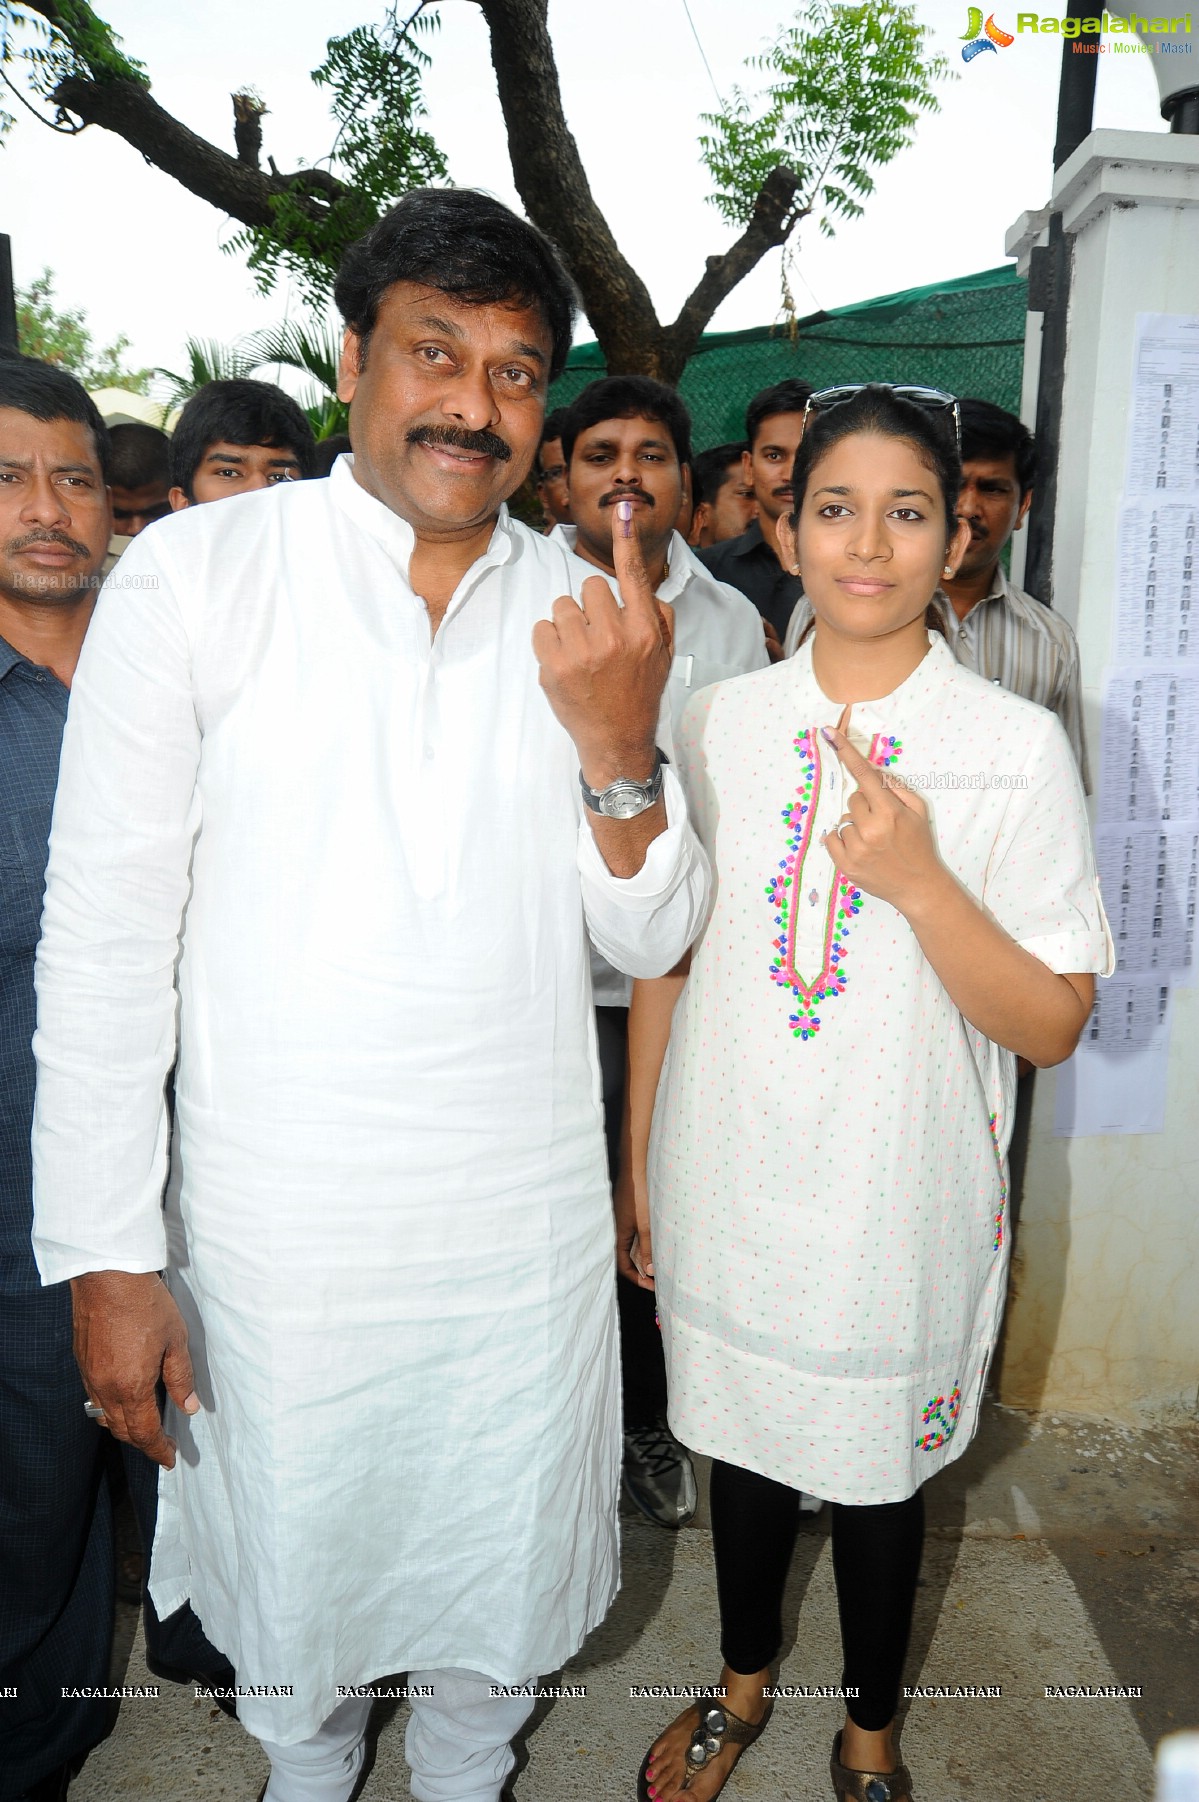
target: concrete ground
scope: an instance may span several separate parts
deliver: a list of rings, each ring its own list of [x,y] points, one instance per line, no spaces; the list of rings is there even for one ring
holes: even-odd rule
[[[1199,1425],[1135,1432],[1109,1424],[1022,1415],[989,1404],[974,1445],[927,1488],[929,1534],[906,1681],[912,1685],[1001,1686],[1000,1697],[911,1700],[902,1744],[918,1802],[1131,1802],[1153,1796],[1153,1749],[1162,1734],[1199,1722]],[[624,1521],[624,1586],[610,1617],[560,1679],[586,1686],[587,1696],[538,1705],[513,1783],[515,1802],[633,1802],[636,1772],[647,1746],[681,1704],[629,1695],[633,1686],[714,1681],[720,1666],[709,1535],[702,1510],[692,1527],[674,1536],[630,1513]],[[113,1736],[94,1753],[71,1791],[72,1802],[253,1802],[267,1770],[257,1744],[211,1704],[164,1683],[158,1700],[126,1700]],[[827,1754],[841,1715],[835,1700],[780,1699],[770,1731],[743,1758],[724,1793],[730,1801],[803,1802],[831,1795]],[[786,1618],[794,1625],[779,1675],[784,1685],[836,1685],[840,1666],[826,1517],[801,1530]],[[361,1802],[410,1802],[403,1755],[404,1705],[379,1705],[377,1753]],[[129,1608],[113,1681],[150,1682]],[[1115,1686],[1140,1690],[1136,1697],[1046,1697],[1047,1685]]]

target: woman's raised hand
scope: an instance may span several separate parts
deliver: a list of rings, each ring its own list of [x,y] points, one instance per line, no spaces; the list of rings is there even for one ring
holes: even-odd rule
[[[820,728],[848,774],[857,782],[857,791],[849,797],[844,818],[824,835],[825,847],[837,868],[863,890],[886,901],[905,914],[927,899],[929,886],[948,874],[937,853],[924,799],[899,779],[879,770],[857,751],[846,734],[848,708],[839,728]]]

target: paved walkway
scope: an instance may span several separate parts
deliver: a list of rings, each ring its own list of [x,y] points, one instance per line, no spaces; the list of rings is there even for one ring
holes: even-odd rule
[[[1132,1433],[1115,1426],[1022,1416],[990,1406],[974,1446],[927,1489],[930,1528],[908,1672],[910,1685],[1000,1687],[997,1698],[913,1698],[902,1741],[919,1802],[1136,1802],[1152,1796],[1152,1748],[1162,1733],[1199,1722],[1199,1429]],[[636,1770],[650,1741],[680,1705],[629,1693],[639,1686],[713,1681],[720,1667],[709,1536],[702,1514],[692,1528],[673,1536],[633,1515],[625,1520],[624,1587],[612,1614],[559,1681],[586,1686],[587,1696],[539,1705],[515,1783],[516,1802],[632,1802]],[[158,1700],[127,1701],[113,1737],[93,1755],[71,1792],[72,1802],[253,1802],[267,1768],[254,1742],[209,1703],[166,1684]],[[828,1749],[841,1716],[835,1700],[780,1699],[769,1733],[745,1755],[725,1792],[728,1802],[809,1802],[830,1795]],[[786,1618],[795,1624],[779,1682],[796,1686],[836,1685],[840,1676],[836,1616],[826,1525],[823,1519],[801,1532]],[[380,1704],[377,1757],[361,1802],[410,1802],[402,1750],[404,1705]],[[115,1680],[147,1682],[139,1635],[130,1648],[127,1634]],[[1140,1697],[1046,1697],[1046,1686],[1140,1688]]]

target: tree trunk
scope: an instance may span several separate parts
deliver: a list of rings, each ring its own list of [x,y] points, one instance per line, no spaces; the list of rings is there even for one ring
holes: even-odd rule
[[[798,181],[788,168],[776,168],[764,185],[748,227],[725,254],[707,259],[704,274],[672,326],[662,327],[644,283],[619,251],[610,228],[594,201],[574,137],[567,126],[547,19],[548,0],[477,0],[486,20],[515,183],[528,216],[558,246],[574,278],[610,373],[643,373],[674,386],[718,306],[769,250],[782,246],[804,210],[797,199]]]
[[[593,197],[574,137],[567,126],[547,20],[547,0],[478,0],[486,20],[515,183],[529,218],[558,246],[581,293],[585,309],[611,372],[657,374],[662,329],[646,286],[625,259]]]

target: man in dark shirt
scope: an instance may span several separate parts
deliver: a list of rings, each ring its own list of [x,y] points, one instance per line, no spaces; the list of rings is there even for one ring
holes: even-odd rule
[[[791,507],[791,471],[802,428],[803,411],[811,392],[809,384],[790,378],[757,394],[747,407],[745,468],[758,508],[758,518],[740,535],[696,552],[713,575],[744,593],[757,607],[767,625],[767,639],[772,657],[777,660],[792,610],[803,589],[798,578],[784,570],[777,555],[777,519]]]
[[[107,1682],[113,1603],[113,1563],[110,1506],[102,1469],[103,1434],[84,1412],[85,1391],[72,1355],[71,1299],[67,1283],[43,1290],[32,1254],[30,1132],[34,1093],[34,957],[39,931],[47,846],[70,683],[96,597],[94,583],[107,549],[112,517],[105,477],[108,433],[84,389],[62,371],[23,358],[0,360],[0,1396],[0,1685],[7,1696],[0,1711],[0,1798],[50,1802],[64,1793],[70,1772],[109,1729],[111,1710],[104,1700],[63,1698],[61,1687]]]
[[[93,609],[111,527],[107,431],[93,403],[74,377],[33,359],[0,357],[0,1699],[0,1802],[58,1802],[85,1757],[111,1727],[113,1709],[104,1696],[63,1693],[107,1685],[112,1634],[114,1573],[112,1511],[105,1472],[106,1436],[84,1410],[85,1388],[73,1355],[70,1284],[42,1285],[33,1257],[30,1134],[34,1097],[34,958],[39,936],[48,842],[69,689]],[[223,1662],[203,1638],[194,1615],[179,1612],[168,1635],[147,1615],[153,1650],[197,1670],[219,1672]],[[147,1500],[152,1519],[156,1471],[141,1454],[130,1453],[128,1469],[135,1488],[138,1462],[150,1475]]]

